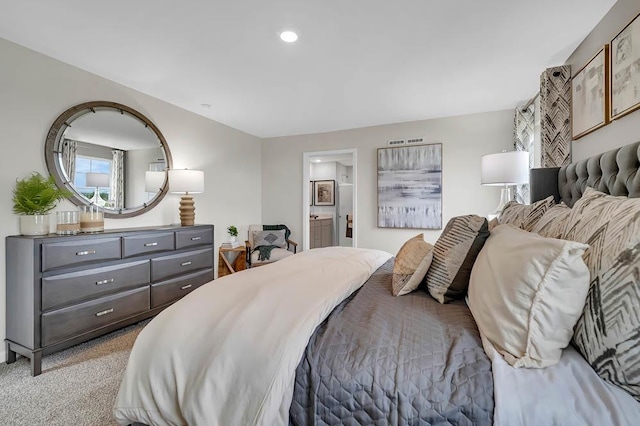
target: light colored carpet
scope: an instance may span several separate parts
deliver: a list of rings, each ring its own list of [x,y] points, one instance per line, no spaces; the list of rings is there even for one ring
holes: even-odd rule
[[[8,426],[30,425],[67,426],[92,426],[115,425],[112,412],[122,375],[126,366],[132,346],[138,334],[149,320],[147,320],[102,337],[44,357],[42,368],[42,374],[36,377],[31,377],[29,360],[20,356],[15,363],[8,365],[4,362],[0,364],[0,424]]]

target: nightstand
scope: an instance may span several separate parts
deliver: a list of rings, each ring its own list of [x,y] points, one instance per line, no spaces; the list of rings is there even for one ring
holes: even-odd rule
[[[234,248],[228,248],[220,247],[219,250],[218,277],[222,277],[246,269],[246,248],[245,245]]]

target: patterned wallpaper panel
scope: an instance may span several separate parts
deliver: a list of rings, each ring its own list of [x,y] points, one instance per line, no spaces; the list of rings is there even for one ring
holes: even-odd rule
[[[541,118],[541,167],[559,167],[569,164],[571,160],[571,65],[564,65],[557,67],[549,68],[542,73],[541,78],[540,98]]]

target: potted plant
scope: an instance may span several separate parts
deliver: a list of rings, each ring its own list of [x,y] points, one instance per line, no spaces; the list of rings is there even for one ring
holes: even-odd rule
[[[20,215],[20,231],[22,235],[45,235],[49,233],[50,229],[48,213],[56,206],[59,201],[67,196],[68,192],[57,187],[53,177],[45,178],[40,173],[34,172],[31,176],[26,178],[17,180],[15,188],[13,192],[13,212]]]
[[[227,229],[229,236],[229,240],[231,243],[235,243],[238,235],[238,231],[236,227],[233,225],[232,225],[227,228]]]

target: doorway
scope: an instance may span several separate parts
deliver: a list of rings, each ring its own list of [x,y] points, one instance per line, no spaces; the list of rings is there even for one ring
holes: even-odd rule
[[[304,250],[329,246],[357,247],[357,216],[356,212],[357,204],[357,149],[352,149],[310,152],[303,153],[303,239],[302,244]]]

